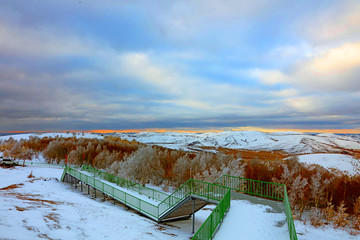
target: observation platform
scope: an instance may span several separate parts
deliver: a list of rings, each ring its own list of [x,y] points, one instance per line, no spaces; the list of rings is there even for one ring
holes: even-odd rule
[[[229,210],[231,199],[247,199],[253,201],[260,201],[273,204],[280,211],[285,212],[288,225],[288,230],[287,235],[292,240],[297,240],[296,234],[291,212],[289,205],[285,186],[281,184],[264,182],[225,175],[216,180],[213,184],[196,180],[190,179],[171,194],[166,193],[152,189],[88,166],[84,165],[81,169],[76,169],[66,165],[60,181],[80,185],[82,191],[86,186],[89,194],[91,187],[96,195],[97,190],[101,192],[105,199],[106,196],[120,202],[155,221],[160,222],[171,221],[190,218],[199,210],[210,203],[217,205],[209,216],[195,234],[192,239],[212,239],[219,228]],[[271,201],[262,198],[272,199],[276,201]],[[193,234],[194,232],[194,217],[193,219]]]

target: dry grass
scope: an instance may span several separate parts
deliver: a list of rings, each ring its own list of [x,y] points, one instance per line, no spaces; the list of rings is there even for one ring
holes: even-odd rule
[[[47,224],[47,227],[50,229],[60,229],[62,228],[60,224],[59,217],[60,215],[56,213],[52,212],[53,213],[50,213],[44,216],[44,220]]]
[[[30,210],[28,208],[24,208],[16,206],[15,207],[17,211],[23,211]]]
[[[48,200],[44,199],[40,199],[41,195],[24,194],[18,193],[4,193],[7,195],[13,196],[20,200],[29,201],[33,203],[44,205],[49,204],[54,205],[58,205],[63,204],[63,202],[57,201]]]
[[[13,184],[3,188],[0,188],[0,190],[7,190],[19,188],[19,187],[25,185],[22,183],[20,184]]]
[[[43,204],[46,203],[54,205],[58,205],[64,203],[62,202],[49,200],[34,198],[29,197],[25,195],[19,194],[16,195],[16,196],[18,199],[30,201],[35,202],[39,202]]]

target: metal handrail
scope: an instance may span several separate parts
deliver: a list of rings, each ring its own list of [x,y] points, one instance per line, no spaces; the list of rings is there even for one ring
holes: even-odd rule
[[[120,189],[105,183],[96,178],[80,172],[66,165],[64,171],[72,175],[80,180],[105,193],[117,200],[154,219],[157,220],[157,211],[158,207],[155,205],[143,200],[128,193]],[[64,180],[64,174],[61,179]]]
[[[229,187],[232,190],[248,194],[262,197],[271,199],[283,201],[285,208],[285,212],[287,219],[289,235],[291,240],[297,240],[297,237],[294,223],[290,205],[288,198],[287,192],[286,185],[278,183],[268,182],[231,176],[229,175],[223,175],[213,182],[215,183]]]
[[[115,183],[119,186],[132,190],[139,193],[140,194],[147,196],[157,201],[162,201],[169,196],[169,194],[150,188],[147,187],[123,178],[113,175],[102,170],[97,169],[87,165],[83,165],[81,168],[82,171],[86,171],[91,173],[105,180],[110,182]]]
[[[92,186],[104,192],[114,198],[130,206],[138,211],[147,215],[157,221],[165,214],[185,198],[191,195],[196,195],[219,202],[217,206],[201,226],[192,239],[202,239],[206,240],[212,238],[224,217],[230,206],[231,190],[266,198],[283,201],[285,206],[285,212],[287,219],[290,240],[297,240],[297,236],[289,202],[286,187],[284,184],[268,182],[231,176],[229,175],[224,175],[217,179],[214,183],[210,183],[192,179],[190,179],[182,185],[170,195],[164,193],[166,196],[157,206],[124,192],[97,179],[80,172],[66,165],[61,179],[62,181],[67,171],[68,172],[83,181],[89,184],[89,179],[93,182]],[[138,186],[139,184],[118,177],[97,169],[88,166],[81,169],[84,170],[92,170],[94,174],[106,180],[111,180],[118,185],[120,180],[130,185]],[[138,188],[141,195],[141,187],[145,189],[149,189],[157,192],[162,193],[153,189],[142,186]],[[128,202],[126,197],[136,200]],[[121,192],[125,197],[121,197]],[[152,199],[157,199],[153,195]]]

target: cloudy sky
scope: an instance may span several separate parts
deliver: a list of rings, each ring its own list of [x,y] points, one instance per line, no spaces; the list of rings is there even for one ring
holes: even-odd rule
[[[213,128],[249,126],[271,128],[360,128],[360,1],[292,1],[184,0],[179,1],[159,0],[145,1],[135,0],[0,0],[0,130],[68,130],[159,128]]]

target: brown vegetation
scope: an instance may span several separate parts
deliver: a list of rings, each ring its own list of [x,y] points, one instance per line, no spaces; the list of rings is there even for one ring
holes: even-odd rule
[[[283,151],[278,150],[272,151],[258,150],[238,149],[232,149],[221,147],[216,148],[214,147],[201,147],[202,149],[207,150],[215,150],[223,154],[236,156],[241,155],[242,160],[251,160],[255,159],[260,160],[268,160],[266,161],[275,160],[281,160],[286,158],[290,155]]]
[[[22,184],[13,184],[6,187],[0,188],[0,190],[8,190],[18,188],[23,185],[25,184],[20,183]]]

